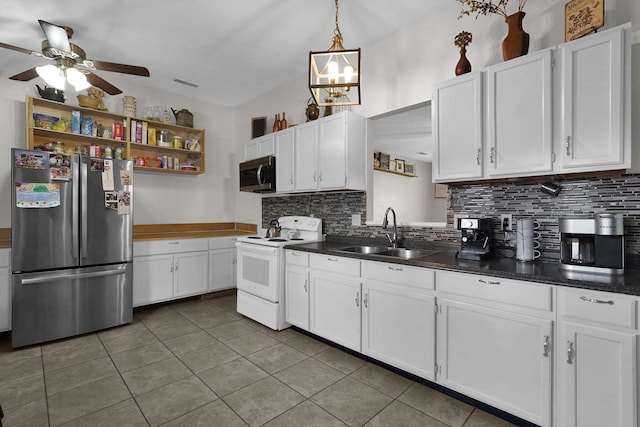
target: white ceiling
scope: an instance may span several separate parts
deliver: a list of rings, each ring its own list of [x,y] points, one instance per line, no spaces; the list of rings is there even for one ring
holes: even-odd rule
[[[72,42],[85,50],[89,59],[144,66],[150,70],[151,78],[124,75],[108,72],[96,72],[99,76],[118,87],[118,82],[127,81],[223,105],[233,106],[241,104],[307,73],[308,51],[325,50],[330,46],[335,24],[335,4],[333,0],[110,0],[106,1],[66,0],[49,1],[35,0],[3,0],[0,18],[0,42],[38,51],[44,37],[37,20],[42,19],[52,23],[71,27],[74,31]],[[364,47],[453,0],[341,0],[339,22],[346,48]],[[0,48],[0,78],[4,79],[48,61],[40,58]],[[174,82],[174,78],[200,85],[196,89]],[[41,83],[38,78],[29,83],[17,82],[12,84],[30,84]]]

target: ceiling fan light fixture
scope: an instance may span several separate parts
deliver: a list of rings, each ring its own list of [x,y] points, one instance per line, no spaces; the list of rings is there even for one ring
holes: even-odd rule
[[[344,106],[361,104],[360,83],[360,49],[345,49],[342,44],[342,36],[338,22],[338,0],[335,0],[336,11],[334,35],[332,45],[327,51],[309,51],[309,88],[315,101],[318,106]]]
[[[65,72],[66,74],[66,79],[68,83],[74,86],[76,92],[87,89],[92,85],[88,81],[85,74],[81,72],[76,68],[72,67],[73,68],[66,68]]]
[[[52,64],[46,64],[48,65],[40,66],[36,67],[36,71],[40,77],[44,80],[46,84],[55,88],[59,90],[65,90],[65,77],[64,73],[62,69]]]

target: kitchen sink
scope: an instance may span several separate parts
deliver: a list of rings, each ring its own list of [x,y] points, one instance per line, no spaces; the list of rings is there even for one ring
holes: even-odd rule
[[[358,245],[359,246],[354,246],[338,249],[338,251],[348,252],[362,254],[366,254],[386,256],[395,258],[410,259],[423,257],[431,255],[437,252],[432,250],[413,249],[403,248],[392,248],[380,246],[376,246]]]
[[[435,253],[438,251],[428,250],[413,249],[403,248],[394,248],[386,250],[386,252],[379,254],[398,258],[409,259],[424,257]]]
[[[360,246],[355,246],[338,249],[342,251],[363,254],[380,254],[388,251],[389,249],[388,247],[380,246],[374,246],[358,245]]]

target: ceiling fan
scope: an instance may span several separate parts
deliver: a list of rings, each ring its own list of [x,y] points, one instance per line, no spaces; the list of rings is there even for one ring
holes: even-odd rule
[[[0,47],[48,59],[56,63],[32,68],[10,77],[11,80],[28,81],[40,75],[48,84],[62,90],[64,89],[65,81],[73,85],[77,91],[85,89],[92,85],[101,89],[111,95],[121,94],[122,91],[89,70],[97,70],[129,74],[148,77],[150,76],[148,69],[144,67],[87,59],[83,49],[69,42],[73,34],[73,30],[69,27],[56,25],[39,19],[40,25],[46,37],[42,42],[42,53],[0,42]]]

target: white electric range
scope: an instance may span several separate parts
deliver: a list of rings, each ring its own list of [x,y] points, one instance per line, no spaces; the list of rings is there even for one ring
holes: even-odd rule
[[[276,330],[281,330],[291,326],[285,320],[284,287],[284,246],[288,245],[308,243],[322,240],[322,220],[318,218],[299,216],[285,216],[278,219],[281,229],[279,237],[269,238],[259,235],[238,237],[236,245],[237,251],[237,312]]]

